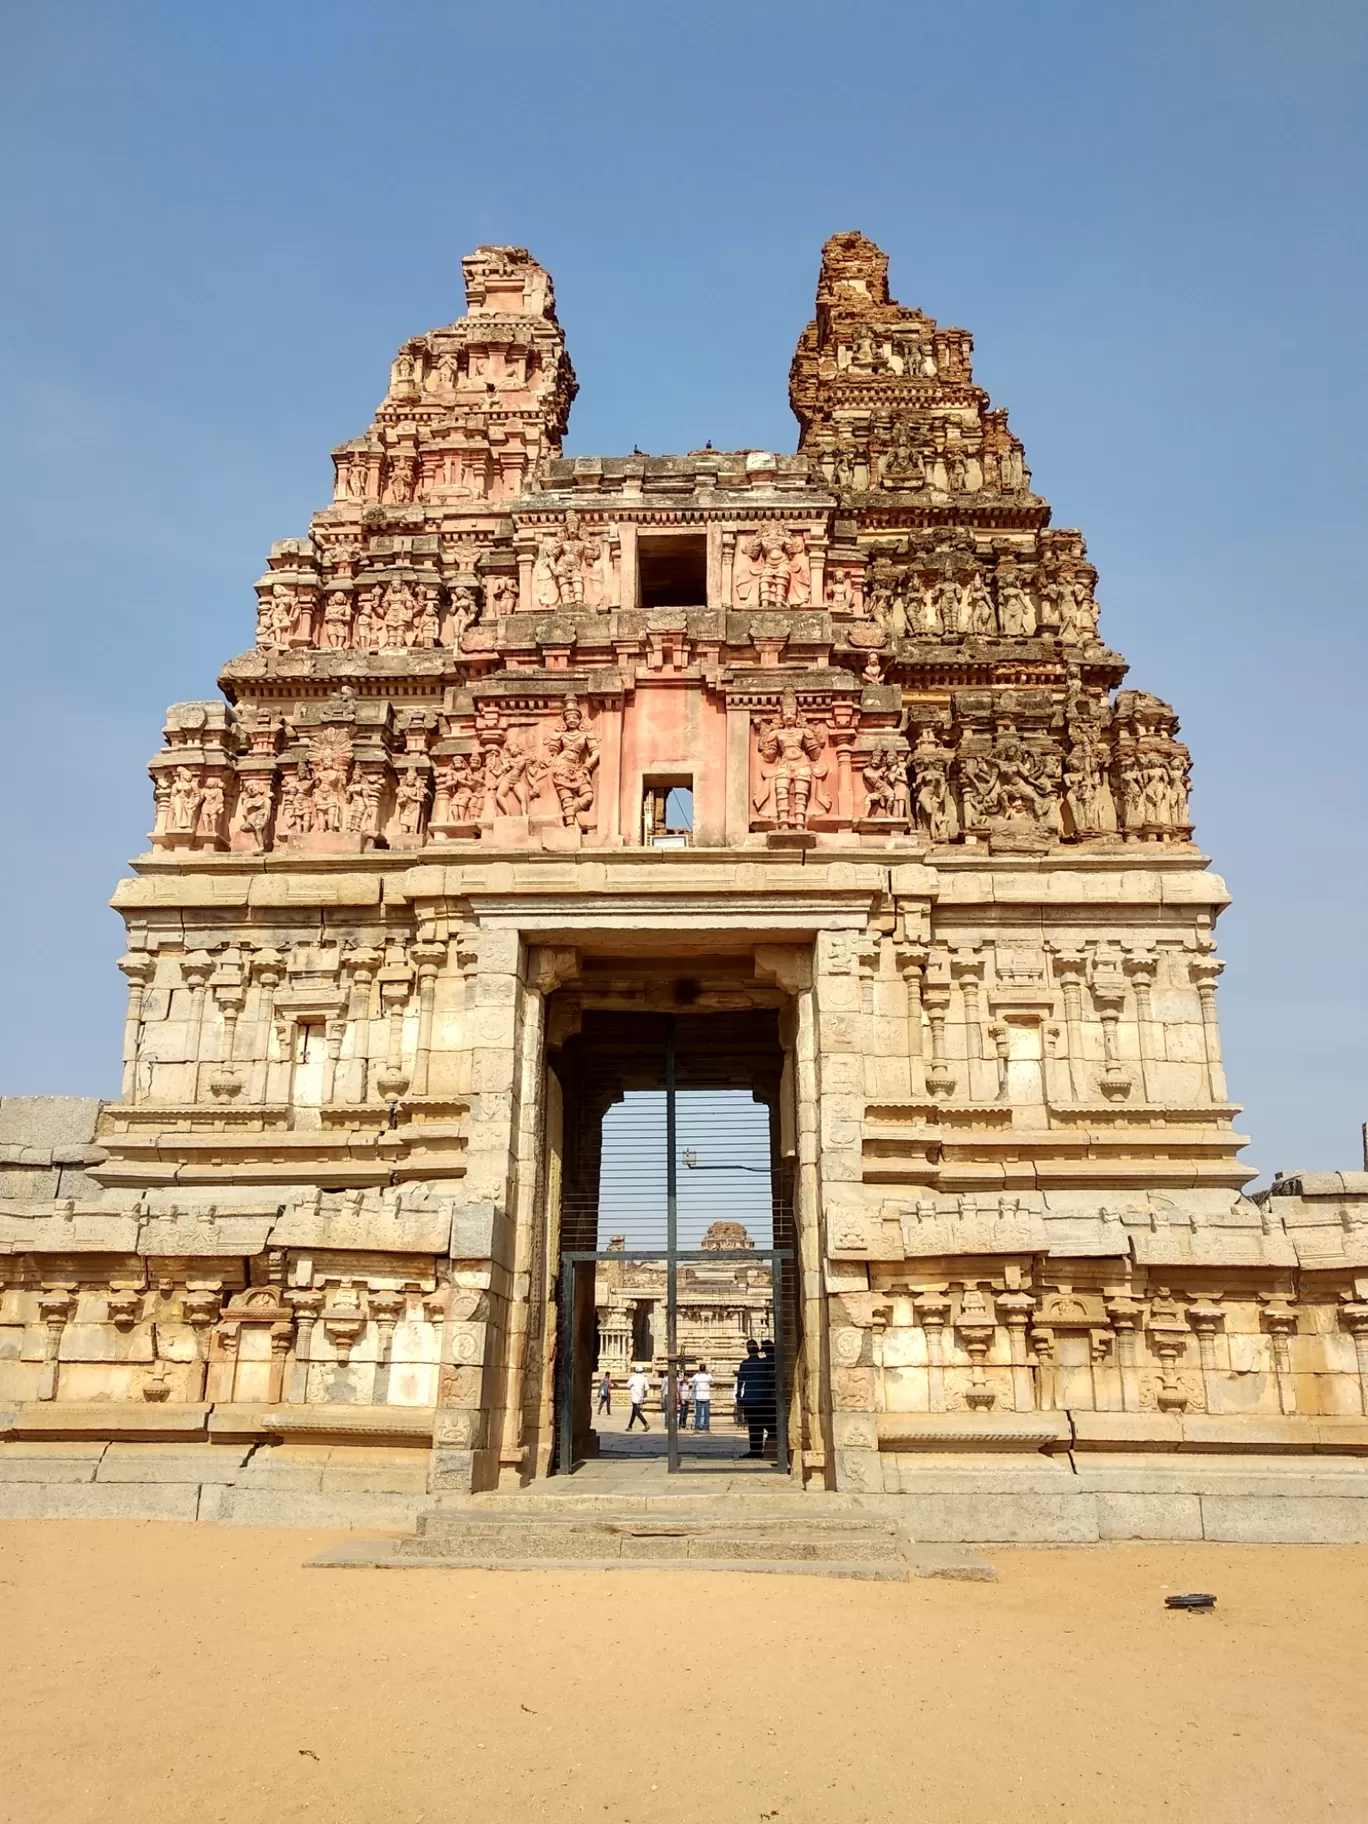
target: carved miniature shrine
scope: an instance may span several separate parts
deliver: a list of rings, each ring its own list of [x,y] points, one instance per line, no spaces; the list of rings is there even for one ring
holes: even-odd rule
[[[218,699],[173,705],[154,761],[151,845],[115,898],[128,927],[125,1080],[75,1166],[14,1162],[0,1214],[0,1402],[16,1435],[169,1436],[274,1447],[298,1439],[420,1448],[432,1490],[515,1488],[553,1472],[560,1251],[593,1247],[592,1185],[594,1124],[630,1077],[617,1064],[630,1022],[679,1016],[682,1080],[746,1087],[771,1108],[775,1186],[793,1255],[788,1434],[804,1486],[941,1498],[993,1463],[997,1501],[1086,1486],[1102,1533],[1163,1530],[1153,1466],[1189,1453],[1353,1451],[1368,1442],[1368,1181],[1247,1201],[1217,1037],[1213,927],[1227,893],[1191,840],[1188,753],[1168,703],[1133,687],[1099,627],[1095,574],[1079,532],[1052,526],[1015,435],[972,378],[970,336],[889,299],[886,256],[854,232],[831,239],[790,374],[799,450],[564,457],[575,380],[546,272],[519,248],[483,247],[464,260],[467,314],[402,345],[372,425],[333,453],[334,494],[304,535],[275,544],[258,585],[254,645],[223,668]]]

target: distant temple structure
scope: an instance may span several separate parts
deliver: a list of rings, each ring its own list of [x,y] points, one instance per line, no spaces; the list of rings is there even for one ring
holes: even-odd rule
[[[830,239],[790,376],[799,448],[566,457],[561,448],[576,385],[547,272],[519,247],[482,247],[465,259],[466,314],[401,346],[371,425],[333,452],[333,495],[305,532],[271,547],[249,648],[223,667],[217,697],[172,705],[152,768],[153,829],[114,902],[128,926],[122,1093],[104,1106],[18,1099],[0,1105],[0,1449],[29,1470],[0,1486],[0,1510],[272,1520],[403,1517],[419,1499],[531,1487],[566,1464],[557,1439],[587,1433],[595,1318],[605,1361],[661,1360],[655,1283],[614,1262],[595,1215],[603,1114],[630,1090],[660,1087],[668,1031],[680,1088],[743,1089],[768,1108],[786,1425],[796,1489],[899,1496],[922,1537],[1368,1537],[1368,1305],[1368,1176],[1291,1176],[1251,1202],[1221,1059],[1214,927],[1228,894],[1192,840],[1188,753],[1169,703],[1136,687],[1100,630],[1095,573],[1079,531],[1054,526],[1006,416],[973,380],[970,337],[890,298],[885,254],[858,232]],[[692,1267],[684,1299],[689,1350],[729,1362],[766,1320],[767,1267]]]
[[[689,1371],[703,1361],[714,1379],[714,1397],[719,1413],[731,1411],[731,1389],[748,1341],[761,1342],[773,1336],[772,1275],[768,1264],[725,1261],[681,1265],[679,1273],[678,1349]],[[608,1240],[609,1256],[596,1263],[595,1308],[598,1337],[595,1366],[620,1380],[637,1365],[659,1378],[668,1366],[664,1304],[666,1296],[664,1260],[648,1258],[642,1250],[627,1252],[625,1238],[616,1235]],[[713,1252],[751,1250],[756,1244],[742,1225],[722,1219],[710,1225],[701,1242],[701,1250]]]

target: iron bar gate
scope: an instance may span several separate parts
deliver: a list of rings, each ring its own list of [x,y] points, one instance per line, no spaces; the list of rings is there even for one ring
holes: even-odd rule
[[[679,1417],[681,1376],[685,1367],[679,1336],[680,1274],[700,1264],[766,1266],[769,1272],[774,1370],[772,1429],[776,1450],[775,1467],[782,1473],[789,1469],[786,1345],[790,1326],[785,1322],[785,1264],[793,1259],[792,1249],[780,1246],[737,1248],[681,1248],[679,1244],[679,1135],[675,1019],[668,1015],[664,1022],[665,1204],[664,1245],[571,1247],[561,1252],[559,1281],[554,1462],[558,1473],[568,1473],[575,1463],[577,1368],[582,1372],[589,1364],[577,1361],[577,1350],[588,1348],[594,1311],[584,1311],[580,1302],[586,1294],[593,1300],[598,1262],[665,1264],[665,1361],[663,1395],[668,1473],[682,1470]],[[685,1153],[686,1166],[707,1171],[769,1173],[771,1168],[739,1163],[697,1165],[695,1150]],[[779,1218],[771,1181],[769,1219],[772,1226]],[[599,1214],[596,1197],[592,1216],[596,1243]],[[575,1225],[583,1239],[589,1239],[582,1221]],[[754,1220],[753,1207],[743,1211]]]

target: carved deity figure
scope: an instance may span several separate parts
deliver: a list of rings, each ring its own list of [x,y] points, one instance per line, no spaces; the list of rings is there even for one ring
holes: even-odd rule
[[[418,464],[414,458],[403,455],[390,457],[383,499],[387,504],[409,504],[414,500],[418,474]]]
[[[923,729],[913,755],[917,821],[933,843],[953,842],[959,836],[959,818],[949,779],[949,770],[954,751],[941,746],[930,729]]]
[[[348,794],[347,788],[351,767],[351,744],[349,738],[339,733],[320,734],[310,745],[310,769],[313,779],[311,829],[332,834],[341,833],[345,827]]]
[[[451,589],[443,643],[460,651],[466,632],[476,619],[478,611],[475,594],[469,586],[459,585]]]
[[[1007,638],[1032,637],[1036,630],[1036,617],[1035,604],[1015,566],[1009,562],[998,566],[998,614],[1001,633]]]
[[[563,824],[569,827],[585,827],[594,804],[596,771],[599,755],[599,741],[583,724],[582,714],[575,696],[566,697],[559,726],[550,736],[546,750],[551,759],[550,780],[559,802]]]
[[[408,768],[401,772],[396,783],[395,814],[399,832],[406,835],[417,835],[421,827],[422,815],[427,796],[427,782],[423,774],[414,768]]]
[[[312,807],[313,785],[306,763],[300,759],[292,772],[287,773],[282,780],[279,811],[277,818],[277,831],[282,837],[306,834],[312,825]]]
[[[433,824],[450,823],[468,825],[479,821],[485,789],[480,766],[475,756],[456,754],[438,761],[434,773],[434,804],[432,818]]]
[[[1068,754],[1064,773],[1065,799],[1074,830],[1081,837],[1115,834],[1117,828],[1116,807],[1107,781],[1105,749],[1089,729],[1080,729]]]
[[[421,592],[418,609],[413,625],[412,647],[426,649],[434,647],[438,644],[440,628],[436,590],[429,588]]]
[[[381,618],[382,644],[387,649],[403,648],[412,644],[415,598],[413,589],[404,581],[395,578],[386,586],[382,600]]]
[[[844,569],[837,569],[828,574],[826,591],[828,605],[834,613],[854,613],[853,594],[849,572]]]
[[[982,573],[976,567],[963,573],[960,588],[959,624],[961,631],[977,637],[993,637],[998,631],[996,609],[991,592]]]
[[[993,809],[988,813],[1017,821],[1028,820],[1044,822],[1051,816],[1056,802],[1046,755],[1024,744],[1010,720],[1002,725],[995,747],[996,778]]]
[[[219,776],[212,774],[205,779],[195,826],[195,837],[202,842],[216,843],[222,838],[226,805],[225,785]]]
[[[773,527],[738,543],[733,588],[737,605],[772,610],[809,604],[811,591],[811,571],[804,538],[800,533],[788,538],[781,528]]]
[[[528,816],[533,778],[532,757],[504,735],[486,746],[484,758],[484,785],[486,799],[497,816]]]
[[[383,780],[378,772],[363,770],[348,784],[346,796],[346,828],[349,833],[364,837],[375,837],[379,832],[379,813]]]
[[[540,541],[532,575],[532,591],[534,604],[537,608],[550,609],[558,607],[562,601],[561,591],[560,568],[562,556],[560,541],[552,535],[545,535]]]
[[[1096,644],[1098,640],[1098,622],[1099,610],[1087,580],[1082,574],[1075,573],[1062,579],[1059,586],[1060,636],[1063,641],[1075,644]]]
[[[169,791],[167,808],[166,831],[172,834],[190,834],[194,832],[201,804],[202,792],[199,773],[196,769],[182,766],[176,769]]]
[[[272,780],[270,774],[242,774],[233,826],[252,849],[264,848],[272,810]]]
[[[809,724],[800,709],[794,691],[783,692],[778,715],[763,724],[757,742],[759,756],[768,768],[765,791],[755,800],[755,808],[760,811],[768,800],[773,804],[776,823],[780,829],[805,830],[814,799],[820,808],[828,808],[819,791],[827,767],[818,763],[826,740],[823,726]]]
[[[491,571],[484,580],[485,619],[494,618],[516,611],[518,601],[518,586],[516,578],[504,572]]]
[[[870,819],[890,820],[905,828],[909,818],[910,806],[905,761],[892,745],[883,744],[870,752],[865,758],[861,773],[866,793],[866,817]]]
[[[334,650],[346,648],[350,644],[352,616],[350,593],[345,590],[332,590],[327,594],[320,636],[320,646],[324,649]]]

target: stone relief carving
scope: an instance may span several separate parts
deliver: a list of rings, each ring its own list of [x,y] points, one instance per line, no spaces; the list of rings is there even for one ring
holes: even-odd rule
[[[777,716],[761,723],[755,748],[762,763],[762,792],[753,800],[757,813],[768,809],[780,830],[806,830],[812,809],[829,810],[831,805],[820,789],[828,769],[822,757],[826,743],[826,731],[822,724],[810,724],[802,713],[795,692],[784,691]]]

